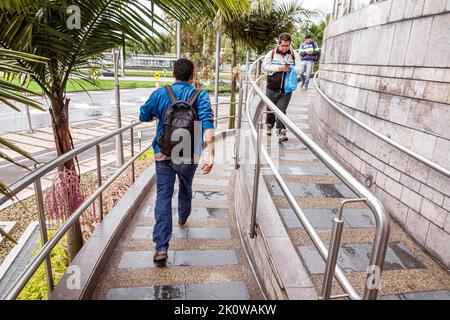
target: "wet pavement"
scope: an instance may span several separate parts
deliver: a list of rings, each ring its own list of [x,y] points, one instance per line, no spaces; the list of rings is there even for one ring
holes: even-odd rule
[[[137,288],[120,288],[110,290],[106,298],[108,300],[249,300],[248,292],[245,283],[241,282],[231,282],[227,283],[216,283],[204,284],[182,285],[160,286]]]
[[[197,250],[171,251],[169,250],[168,255],[167,266],[225,266],[238,264],[237,258],[235,252],[232,250]],[[123,252],[122,257],[119,263],[118,268],[132,269],[149,268],[159,267],[153,262],[152,258],[155,251],[129,251]]]
[[[371,228],[375,227],[375,219],[370,209],[347,209],[344,210],[343,216],[344,226],[352,228]],[[333,219],[338,216],[338,209],[304,209],[305,214],[314,228],[321,229],[331,229],[333,224]],[[292,209],[279,209],[280,212],[285,223],[288,228],[303,228],[297,216]]]
[[[372,248],[372,244],[345,244],[341,246],[338,263],[345,272],[365,272],[369,264]],[[401,243],[391,243],[388,248],[383,269],[385,270],[416,269],[423,269],[424,265]],[[323,274],[325,270],[325,264],[322,258],[315,248],[311,247],[301,246],[298,249],[305,262],[305,263],[311,274]]]
[[[231,234],[229,228],[189,228],[173,227],[173,238],[182,238],[215,239],[222,239],[231,238]],[[133,234],[133,239],[148,239],[152,237],[153,228],[144,226],[137,226]]]
[[[444,290],[437,290],[435,291],[431,291],[417,292],[401,294],[397,295],[383,296],[378,299],[381,300],[450,300],[450,291]]]
[[[341,198],[349,198],[356,197],[355,194],[344,185],[340,184],[336,184],[308,183],[292,183],[288,182],[287,184],[291,193],[295,196],[310,197]],[[272,189],[272,193],[276,196],[280,196],[284,195],[284,194],[278,184],[271,184],[270,187]]]

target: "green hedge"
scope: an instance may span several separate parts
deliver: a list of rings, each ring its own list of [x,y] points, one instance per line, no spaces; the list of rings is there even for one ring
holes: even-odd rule
[[[219,94],[230,94],[231,92],[231,84],[229,83],[220,82],[219,87]],[[205,86],[201,89],[207,90],[209,92],[207,93],[213,94],[214,92],[214,84],[210,84],[210,85]]]
[[[17,300],[48,300],[48,291],[46,279],[45,264],[42,264],[35,273],[17,298]],[[51,263],[55,287],[69,266],[69,259],[67,253],[63,247],[66,246],[66,238],[62,237],[62,246],[60,242],[51,252]],[[39,246],[34,253],[36,256],[42,246],[39,240]],[[49,239],[54,235],[55,231],[49,231],[48,233]]]

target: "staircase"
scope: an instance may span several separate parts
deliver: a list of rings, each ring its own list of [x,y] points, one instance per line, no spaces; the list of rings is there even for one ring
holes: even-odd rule
[[[233,158],[235,137],[221,134],[216,143],[216,162],[212,174],[204,175],[197,171],[193,184],[194,188],[193,210],[187,224],[182,227],[177,225],[177,188],[173,196],[173,236],[169,250],[169,258],[166,268],[156,267],[153,262],[152,230],[154,223],[153,215],[156,191],[153,168],[149,169],[148,176],[140,177],[128,192],[131,198],[139,193],[145,195],[144,201],[125,199],[115,207],[116,212],[108,215],[85,246],[76,265],[85,265],[91,276],[80,279],[84,285],[76,291],[66,287],[68,275],[59,282],[54,299],[143,299],[150,300],[193,299],[241,300],[260,299],[313,299],[321,295],[325,263],[295,214],[268,167],[261,166],[262,180],[259,185],[256,237],[248,239],[249,234],[253,172],[254,166],[249,163],[241,164],[241,170],[235,170]],[[333,221],[343,200],[359,198],[292,134],[288,132],[289,141],[279,145],[277,159],[281,175],[312,225],[325,244],[329,245]],[[450,299],[450,273],[411,239],[393,220],[378,299]],[[361,296],[364,289],[375,230],[375,222],[372,212],[364,205],[360,203],[346,206],[343,215],[344,229],[337,263]],[[314,89],[294,94],[287,116],[303,131],[313,137],[313,109],[318,96]],[[331,296],[342,296],[344,292],[335,280]],[[136,204],[137,211],[121,214]],[[110,241],[102,241],[103,234],[108,234]],[[101,251],[97,263],[94,254]],[[253,108],[260,102],[256,100],[249,108]]]
[[[176,188],[173,197],[173,235],[169,250],[169,257],[166,268],[156,268],[152,260],[154,245],[152,241],[152,228],[154,224],[154,205],[156,197],[156,185],[152,188],[119,241],[99,282],[93,297],[95,299],[134,299],[157,300],[163,299],[224,300],[244,300],[264,298],[250,266],[241,242],[234,214],[234,162],[216,165],[210,175],[202,175],[198,170],[194,179],[193,209],[187,224],[181,228],[177,223],[177,199],[178,189]],[[232,154],[232,142],[229,147],[225,146],[226,140],[216,141],[216,157],[221,160],[223,153]]]
[[[333,219],[337,216],[340,203],[344,199],[358,197],[347,187],[302,144],[292,134],[288,133],[289,141],[279,145],[279,171],[311,223],[325,243],[329,244]],[[379,299],[450,299],[450,272],[435,261],[406,234],[396,223],[392,221],[390,240],[385,262]],[[362,204],[353,204],[344,210],[344,230],[338,263],[357,290],[362,294],[374,236],[375,223],[372,212]],[[325,264],[319,253],[315,248],[287,201],[271,172],[267,169],[264,173],[264,179],[287,230],[290,238],[308,271],[312,279],[318,296],[321,292]],[[313,88],[308,91],[294,94],[287,115],[299,128],[311,135],[312,109],[319,96]],[[345,294],[335,280],[332,295]]]

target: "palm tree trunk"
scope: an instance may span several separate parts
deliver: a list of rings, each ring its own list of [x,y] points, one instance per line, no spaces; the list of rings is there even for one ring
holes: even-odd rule
[[[73,144],[70,131],[69,120],[69,105],[70,99],[64,98],[59,98],[55,99],[52,99],[52,107],[51,114],[53,119],[52,124],[57,154],[59,156],[65,154],[73,149]],[[68,231],[67,236],[67,250],[70,261],[72,261],[80,250],[83,244],[81,228],[79,221],[77,220]],[[71,159],[59,167],[59,171],[63,171],[65,169],[76,171],[74,160]],[[65,200],[67,204],[67,208],[72,208],[76,209],[74,204],[72,206],[72,199],[68,193]],[[74,212],[67,212],[68,216]]]
[[[234,129],[235,127],[235,118],[232,118],[232,116],[235,116],[236,104],[237,81],[237,72],[236,74],[234,73],[236,65],[237,65],[237,43],[235,39],[232,39],[232,58],[231,71],[232,75],[231,84],[231,93],[230,108],[230,112],[229,129]]]

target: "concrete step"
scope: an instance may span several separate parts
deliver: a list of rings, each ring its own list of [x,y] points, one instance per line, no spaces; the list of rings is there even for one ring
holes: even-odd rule
[[[233,164],[222,164],[214,167],[213,175],[202,175],[197,171],[193,184],[193,192],[192,212],[185,226],[177,225],[177,214],[179,186],[175,188],[172,201],[173,234],[169,249],[169,258],[165,267],[157,267],[153,262],[154,244],[152,240],[152,234],[154,223],[154,208],[156,197],[155,187],[150,192],[123,234],[109,261],[108,265],[98,285],[94,298],[99,299],[143,299],[147,300],[164,299],[228,299],[237,300],[262,299],[263,297],[252,271],[241,243],[234,215]]]
[[[306,216],[324,243],[328,245],[331,239],[331,231],[333,220],[337,215],[340,204],[343,199],[355,196],[332,172],[317,160],[303,161],[308,152],[303,144],[291,138],[289,141],[280,145],[281,160],[279,170]],[[450,299],[450,273],[433,259],[404,232],[395,222],[391,221],[392,225],[389,245],[385,262],[379,299],[393,300],[434,299]],[[358,292],[362,294],[373,241],[375,234],[375,220],[373,214],[363,203],[347,205],[343,214],[344,226],[338,263]],[[297,251],[309,272],[317,293],[321,293],[325,263],[302,225],[281,191],[270,170],[263,170],[264,178],[282,218],[292,243],[297,247]],[[319,98],[313,89],[306,93],[293,94],[292,105],[288,110],[288,115],[298,125],[304,127],[308,124],[313,127],[312,119],[294,115],[296,108],[313,108]],[[332,294],[341,294],[344,292],[334,280]],[[288,133],[289,138],[293,135]],[[307,114],[306,110],[301,110]]]

